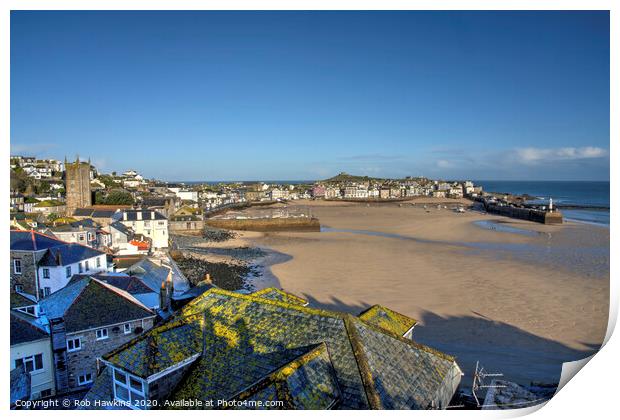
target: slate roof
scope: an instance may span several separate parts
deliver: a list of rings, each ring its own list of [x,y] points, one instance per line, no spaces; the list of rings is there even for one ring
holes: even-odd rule
[[[132,230],[123,224],[118,221],[112,222],[109,226],[128,236],[130,236],[133,234]]]
[[[30,374],[25,371],[25,367],[23,365],[10,371],[10,402],[12,406],[19,400],[26,400],[30,399],[31,389],[31,378]]]
[[[261,297],[267,299],[273,300],[296,305],[305,306],[309,303],[307,300],[286,292],[280,289],[273,287],[269,288],[266,288],[253,293],[254,296]]]
[[[11,309],[36,305],[36,300],[35,298],[23,293],[12,291],[10,294],[10,305]]]
[[[78,208],[73,211],[73,216],[84,217],[108,218],[112,218],[117,211],[117,208],[111,209],[89,208]]]
[[[285,399],[288,408],[324,408],[333,407],[353,409],[382,408],[412,408],[425,409],[433,406],[446,407],[460,381],[461,371],[452,357],[404,338],[398,334],[377,327],[349,314],[309,308],[277,299],[267,299],[255,294],[246,295],[213,288],[185,306],[175,318],[137,338],[102,358],[126,371],[145,378],[194,356],[199,356],[183,379],[176,387],[169,399],[209,399],[258,398]]]
[[[44,255],[39,264],[42,266],[52,267],[59,266],[64,266],[88,259],[99,256],[105,256],[105,253],[90,247],[75,243],[63,243],[63,244],[50,249]]]
[[[125,275],[119,273],[118,275],[103,274],[99,274],[92,275],[92,277],[125,291],[133,295],[137,294],[152,293],[154,292],[159,293],[159,289],[152,289],[138,277],[134,276]]]
[[[113,257],[113,262],[117,270],[118,269],[127,269],[135,264],[140,261],[146,258],[143,254],[138,254],[134,255],[127,255],[117,256]]]
[[[10,250],[35,251],[44,250],[49,248],[61,246],[65,244],[65,242],[37,232],[31,231],[10,230]]]
[[[145,258],[127,268],[126,273],[140,278],[147,286],[153,290],[159,291],[162,283],[167,279],[171,269],[155,263],[148,258]]]
[[[41,327],[35,324],[35,318],[29,316],[25,314],[21,314],[15,311],[11,311],[10,318],[10,342],[11,346],[43,339],[48,338],[49,334]]]
[[[126,221],[135,221],[139,220],[138,217],[138,213],[141,213],[142,220],[167,220],[166,217],[157,211],[153,210],[125,210],[123,213],[127,215]]]
[[[91,277],[79,276],[70,280],[67,286],[53,293],[39,302],[41,309],[48,319],[64,318],[66,332],[75,332],[95,328],[101,326],[116,324],[126,321],[151,317],[155,315],[153,312],[128,293]]]
[[[413,327],[417,324],[416,320],[401,314],[388,308],[378,305],[374,305],[359,315],[359,318],[369,324],[392,332],[402,336]]]
[[[99,228],[99,224],[95,222],[91,219],[82,219],[84,220],[75,221],[65,224],[52,227],[48,228],[52,231],[62,232],[77,231],[85,229],[95,229]]]

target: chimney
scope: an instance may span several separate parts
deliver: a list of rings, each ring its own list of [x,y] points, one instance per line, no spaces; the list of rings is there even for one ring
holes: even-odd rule
[[[142,211],[138,211],[136,212],[137,218],[137,220],[142,220]]]
[[[151,211],[151,219],[154,220],[155,220],[155,212],[153,211]]]
[[[126,221],[127,219],[127,212],[123,212],[123,220]]]

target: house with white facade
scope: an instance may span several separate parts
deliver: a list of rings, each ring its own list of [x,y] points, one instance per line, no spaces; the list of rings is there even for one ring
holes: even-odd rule
[[[105,253],[92,248],[75,243],[67,243],[56,238],[33,231],[10,230],[10,268],[11,288],[17,292],[30,294],[38,300],[62,288],[66,285],[73,274],[84,273],[95,273],[104,272],[109,270]]]
[[[125,226],[131,228],[135,235],[143,235],[151,239],[153,249],[168,248],[169,231],[168,233],[168,219],[156,211],[139,209],[141,210],[125,210],[118,212],[114,217]]]
[[[13,389],[14,377],[19,378],[14,372],[19,372],[28,376],[29,388],[24,394],[25,398],[31,400],[49,397],[55,394],[54,367],[49,329],[44,325],[39,323],[37,317],[13,310],[10,311],[10,352],[11,388]]]

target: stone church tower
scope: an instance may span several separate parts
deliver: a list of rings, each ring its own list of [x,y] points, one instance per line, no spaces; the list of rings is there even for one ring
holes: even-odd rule
[[[80,162],[78,156],[75,163],[68,163],[65,157],[65,179],[66,201],[66,207],[67,215],[71,216],[76,208],[87,207],[92,205],[91,197],[90,176],[90,159],[86,162]]]

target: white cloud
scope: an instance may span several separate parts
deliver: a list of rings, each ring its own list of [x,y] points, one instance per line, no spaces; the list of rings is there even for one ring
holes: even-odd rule
[[[580,147],[582,148],[569,147],[550,149],[536,148],[531,147],[527,148],[516,149],[517,157],[522,163],[531,164],[542,163],[552,161],[586,159],[603,157],[607,155],[607,150],[599,147]]]
[[[444,169],[449,168],[453,168],[454,166],[455,165],[451,162],[447,160],[437,160],[436,163],[437,167]]]

